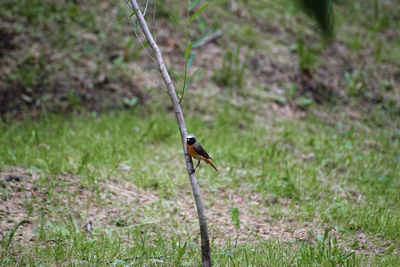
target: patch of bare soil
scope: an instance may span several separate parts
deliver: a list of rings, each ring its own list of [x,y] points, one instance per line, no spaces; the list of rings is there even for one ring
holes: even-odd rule
[[[28,208],[25,202],[25,196],[33,195],[37,190],[31,180],[37,178],[36,174],[33,176],[28,176],[28,172],[21,168],[13,168],[4,172],[0,172],[2,192],[0,199],[0,236],[2,237],[6,234],[21,221],[25,219],[28,213]],[[26,224],[21,226],[16,235],[23,236],[26,238],[31,239],[33,235],[31,224]]]
[[[109,180],[98,184],[97,191],[83,185],[77,176],[61,175],[55,178],[57,182],[52,189],[39,184],[42,173],[15,167],[10,167],[0,171],[2,193],[0,200],[0,238],[6,234],[22,220],[28,219],[29,223],[23,225],[16,231],[14,242],[35,240],[42,216],[46,217],[46,222],[59,222],[71,215],[82,228],[82,232],[88,222],[99,229],[106,229],[114,231],[128,227],[147,224],[154,231],[160,231],[168,235],[174,235],[179,233],[198,236],[198,220],[189,184],[182,189],[185,193],[177,197],[160,197],[157,191],[151,192],[138,188],[133,184],[122,179],[118,180]],[[384,240],[360,232],[351,238],[345,237],[331,226],[322,225],[317,219],[311,222],[298,222],[291,218],[289,207],[290,201],[286,199],[277,200],[288,215],[281,219],[274,218],[265,203],[274,201],[254,192],[235,192],[231,190],[220,190],[216,192],[203,192],[204,196],[213,196],[205,199],[210,235],[216,243],[224,244],[225,240],[229,238],[238,242],[245,242],[261,240],[275,239],[290,243],[297,241],[313,242],[318,234],[324,233],[326,227],[332,227],[330,234],[338,238],[339,244],[349,251],[351,244],[357,239],[359,250],[364,253],[384,253],[384,249],[374,246],[375,243],[385,244]],[[231,211],[234,207],[239,209],[239,225],[232,223]],[[31,216],[27,218],[30,207],[34,209]]]
[[[50,210],[55,208],[46,203],[51,199],[51,203],[64,207],[70,213],[74,214],[82,224],[89,222],[98,227],[115,228],[114,221],[120,218],[126,218],[126,213],[132,212],[147,218],[151,214],[145,214],[143,207],[163,208],[174,217],[153,214],[153,221],[161,222],[167,228],[171,228],[177,223],[179,232],[187,232],[196,235],[198,229],[196,212],[192,196],[188,193],[182,198],[174,200],[166,200],[167,205],[159,206],[160,198],[157,193],[153,194],[140,189],[132,184],[125,181],[109,181],[99,184],[98,194],[88,188],[82,187],[78,177],[70,176],[59,176],[51,197],[48,191],[40,189],[37,182],[42,174],[19,168],[12,168],[0,173],[2,180],[3,194],[0,200],[1,236],[7,233],[19,222],[26,219],[31,205],[33,205],[33,213],[28,219],[30,223],[23,225],[17,232],[18,237],[30,240],[34,239],[34,231],[38,226],[38,215],[40,209]],[[260,197],[255,194],[242,196],[229,191],[219,192],[219,197],[213,202],[209,204],[207,215],[212,236],[218,241],[222,242],[228,237],[238,237],[241,242],[257,236],[267,239],[272,237],[287,240],[307,239],[307,227],[280,220],[272,221],[268,213],[268,209],[262,208],[260,202]],[[231,210],[234,206],[240,210],[240,226],[236,228],[231,219]],[[140,218],[136,218],[126,224],[140,223]],[[47,219],[51,220],[51,212],[45,212]],[[186,188],[189,193],[191,188]],[[59,216],[64,216],[60,212]]]
[[[40,226],[40,217],[44,216],[47,221],[51,221],[66,217],[67,214],[72,214],[83,227],[85,223],[91,222],[95,226],[102,228],[107,227],[115,228],[115,219],[126,214],[124,203],[139,205],[145,205],[154,198],[152,195],[141,192],[138,188],[131,184],[108,181],[105,183],[99,183],[97,191],[82,185],[79,177],[66,175],[61,175],[55,179],[56,184],[47,186],[40,181],[42,173],[15,167],[11,167],[0,172],[2,192],[0,199],[0,237],[6,234],[22,220],[27,219],[29,223],[22,225],[16,233],[15,239],[33,240],[35,235],[34,231]],[[32,214],[28,217],[29,210],[33,208]]]

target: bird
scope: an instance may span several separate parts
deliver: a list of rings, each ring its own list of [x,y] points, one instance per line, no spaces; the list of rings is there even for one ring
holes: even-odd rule
[[[200,159],[208,163],[209,164],[218,172],[217,168],[214,166],[210,160],[211,158],[208,154],[203,148],[199,142],[198,142],[193,134],[188,134],[186,140],[186,147],[188,152],[191,157],[197,159],[198,163],[194,169],[193,172],[196,170],[200,163]]]

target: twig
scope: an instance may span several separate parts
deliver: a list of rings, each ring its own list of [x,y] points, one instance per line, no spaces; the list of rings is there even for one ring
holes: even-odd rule
[[[194,197],[197,210],[200,228],[202,257],[202,266],[211,266],[210,249],[210,241],[209,239],[205,212],[202,201],[198,184],[194,171],[192,159],[187,152],[186,147],[186,141],[187,131],[182,111],[174,87],[173,83],[168,73],[160,51],[151,34],[143,15],[140,10],[136,0],[131,0],[130,3],[134,10],[136,16],[148,42],[154,52],[158,64],[159,70],[167,88],[167,92],[174,107],[175,114],[180,131],[183,149],[185,157],[186,165]]]
[[[222,36],[222,30],[219,30],[209,35],[202,40],[200,42],[193,46],[193,48],[198,48],[207,44],[217,39]]]
[[[140,34],[142,34],[139,29],[135,29],[137,28],[135,23],[132,21],[130,16],[129,15],[127,2],[125,0],[121,0],[121,2],[123,5],[125,9],[126,15],[127,13],[128,20],[132,28],[139,43],[142,47],[150,59],[151,58],[156,64],[157,62],[150,54],[147,49],[142,42],[141,37],[140,39]],[[130,7],[133,9],[133,6]]]
[[[163,91],[167,91],[163,86],[156,81],[154,80],[146,73],[137,65],[136,66],[136,67],[149,81],[153,83]]]

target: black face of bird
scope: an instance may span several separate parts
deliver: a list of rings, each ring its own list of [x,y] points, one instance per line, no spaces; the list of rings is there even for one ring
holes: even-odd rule
[[[196,141],[196,139],[194,135],[190,134],[188,135],[187,136],[187,144],[189,145],[193,145]]]

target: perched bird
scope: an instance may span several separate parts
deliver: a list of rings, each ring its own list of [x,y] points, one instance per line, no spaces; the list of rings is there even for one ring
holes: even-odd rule
[[[201,145],[196,139],[194,135],[190,134],[188,136],[187,134],[186,147],[188,152],[191,157],[194,158],[198,160],[198,164],[197,165],[193,171],[195,171],[199,165],[200,164],[200,160],[202,160],[208,163],[209,164],[218,172],[217,168],[212,164],[210,160],[211,158]]]

